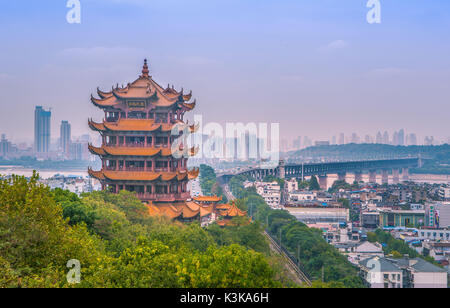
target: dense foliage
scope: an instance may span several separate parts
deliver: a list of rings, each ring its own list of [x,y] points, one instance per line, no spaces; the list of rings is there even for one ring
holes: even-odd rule
[[[237,205],[246,210],[252,208],[253,218],[258,221],[266,225],[269,232],[277,239],[281,234],[281,241],[284,247],[294,256],[299,255],[300,262],[312,278],[316,280],[321,280],[323,274],[324,285],[317,282],[312,286],[321,287],[327,286],[336,287],[364,287],[362,280],[358,276],[358,271],[350,262],[333,247],[324,240],[320,230],[309,228],[286,211],[273,210],[267,205],[262,197],[257,194],[254,187],[246,189],[243,188],[243,182],[248,179],[241,175],[232,178],[229,184],[234,196],[239,199]]]
[[[211,167],[207,165],[202,164],[201,166],[200,164],[200,184],[202,191],[203,195],[215,195],[221,197],[222,197],[223,202],[228,202],[228,201],[222,189],[222,188],[217,181],[216,175],[214,169]]]
[[[380,229],[375,230],[375,232],[368,232],[368,241],[373,242],[371,243],[377,242],[382,244],[384,253],[387,255],[391,255],[396,258],[401,258],[406,255],[411,258],[419,257],[425,260],[438,266],[440,266],[432,257],[428,256],[424,256],[420,254],[415,250],[410,247],[405,241],[399,239],[395,239],[391,234]]]
[[[149,217],[145,206],[130,193],[122,192],[117,195],[101,192],[96,192],[79,197],[67,191],[57,190],[53,191],[38,183],[36,174],[29,181],[22,177],[0,180],[0,287],[68,287],[72,286],[91,287],[279,287],[287,284],[277,271],[277,264],[264,253],[268,251],[267,243],[261,238],[261,226],[257,224],[245,225],[237,220],[234,227],[222,229],[215,225],[205,230],[195,223],[189,224],[174,223],[165,219]],[[81,284],[69,285],[65,277],[68,272],[67,263],[71,258],[81,261]]]

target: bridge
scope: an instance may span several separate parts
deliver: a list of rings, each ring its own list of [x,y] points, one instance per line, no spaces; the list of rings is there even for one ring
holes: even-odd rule
[[[327,182],[327,176],[331,174],[337,174],[339,180],[345,180],[348,173],[353,173],[355,177],[355,181],[360,182],[363,180],[363,173],[369,173],[369,182],[375,183],[379,172],[381,175],[383,184],[389,183],[389,174],[392,173],[394,184],[400,183],[400,173],[403,181],[409,181],[409,168],[421,167],[421,158],[403,158],[401,159],[370,160],[358,161],[338,162],[299,164],[285,164],[282,159],[277,167],[269,169],[257,168],[250,168],[236,172],[217,174],[219,180],[226,183],[235,175],[242,175],[254,178],[258,180],[262,180],[267,176],[271,175],[279,178],[288,179],[294,178],[303,179],[308,176],[317,176],[320,184],[322,188],[326,188]]]

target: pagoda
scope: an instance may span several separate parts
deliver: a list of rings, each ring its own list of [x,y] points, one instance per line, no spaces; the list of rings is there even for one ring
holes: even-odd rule
[[[246,212],[239,210],[235,204],[221,204],[222,199],[216,196],[191,198],[187,185],[189,181],[198,177],[199,168],[188,170],[187,165],[188,157],[195,155],[195,149],[186,149],[180,138],[186,129],[191,132],[197,131],[195,125],[189,126],[183,120],[185,113],[194,109],[196,104],[195,100],[191,103],[192,93],[184,94],[184,90],[178,91],[169,85],[165,88],[156,83],[149,74],[148,60],[144,60],[142,73],[137,80],[122,87],[115,86],[108,93],[97,89],[99,98],[90,97],[93,104],[104,111],[105,117],[101,123],[96,123],[91,118],[88,122],[91,129],[100,133],[102,137],[102,144],[99,148],[89,144],[90,153],[100,156],[103,166],[98,172],[88,168],[89,175],[101,182],[102,190],[117,193],[123,190],[134,192],[141,201],[146,204],[150,215],[155,216],[162,216],[183,221],[199,220],[203,223],[219,221],[223,224],[237,216],[246,216]],[[175,155],[174,150],[180,155]]]
[[[102,135],[102,147],[95,147],[89,143],[90,152],[101,157],[103,168],[99,171],[88,170],[89,174],[101,182],[102,189],[114,193],[124,190],[135,192],[138,198],[144,202],[183,202],[191,197],[187,187],[188,180],[198,177],[199,169],[187,170],[187,155],[172,155],[172,145],[181,135],[186,125],[183,121],[184,114],[194,109],[196,101],[189,103],[192,97],[192,93],[186,94],[171,87],[164,88],[155,82],[149,74],[147,60],[145,60],[141,75],[133,82],[121,87],[117,86],[107,93],[97,89],[99,99],[90,96],[92,103],[103,110],[105,114],[104,120],[100,123],[89,120],[89,127]],[[178,135],[172,134],[172,130],[176,125],[180,126]],[[183,145],[180,143],[179,153],[184,153]],[[188,127],[192,131],[196,128],[192,126]]]

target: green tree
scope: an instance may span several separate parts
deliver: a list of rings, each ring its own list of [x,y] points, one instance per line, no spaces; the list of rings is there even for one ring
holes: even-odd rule
[[[321,188],[316,177],[317,176],[312,176],[310,180],[309,187],[309,188],[311,191],[320,190]]]

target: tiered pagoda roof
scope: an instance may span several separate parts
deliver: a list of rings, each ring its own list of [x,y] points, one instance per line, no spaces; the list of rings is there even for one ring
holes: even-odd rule
[[[179,91],[175,90],[173,86],[171,87],[164,88],[154,81],[149,74],[148,66],[146,60],[142,71],[142,75],[135,81],[123,87],[115,86],[110,92],[104,92],[97,88],[97,92],[100,98],[98,99],[91,96],[92,103],[98,107],[103,108],[107,108],[114,107],[122,103],[123,100],[130,99],[146,99],[151,101],[156,107],[171,107],[175,105],[179,108],[189,111],[195,109],[196,102],[188,103],[192,97],[192,91],[188,94],[184,94],[183,88]]]
[[[177,124],[182,126],[187,124],[180,122],[172,124],[164,123],[155,123],[155,120],[151,119],[121,119],[116,122],[110,122],[104,121],[101,123],[96,123],[91,118],[88,122],[91,129],[101,132],[110,131],[118,131],[123,132],[130,131],[153,132],[159,131],[162,132],[170,132]],[[189,128],[190,128],[191,132],[195,132],[198,127],[192,124]]]
[[[124,181],[154,181],[159,180],[167,182],[175,180],[180,181],[187,179],[190,180],[197,178],[199,174],[199,168],[194,169],[189,171],[167,172],[142,172],[120,171],[111,171],[107,170],[93,171],[92,169],[88,169],[89,175],[99,180],[103,180]]]
[[[136,157],[147,156],[151,157],[155,156],[168,157],[172,155],[171,149],[167,148],[142,147],[111,147],[105,146],[99,147],[95,147],[89,143],[88,148],[92,154],[100,156],[125,156]],[[191,148],[189,153],[191,156],[195,156],[199,148]]]
[[[218,211],[221,216],[225,218],[229,218],[246,216],[247,213],[237,208],[236,204],[223,204],[217,205],[213,204],[207,205],[203,205],[199,204],[194,201],[186,201],[188,202],[170,203],[159,203],[149,202],[147,205],[150,216],[163,216],[167,217],[171,219],[190,219],[198,217],[202,218],[211,214]],[[214,197],[217,199],[219,197]]]

